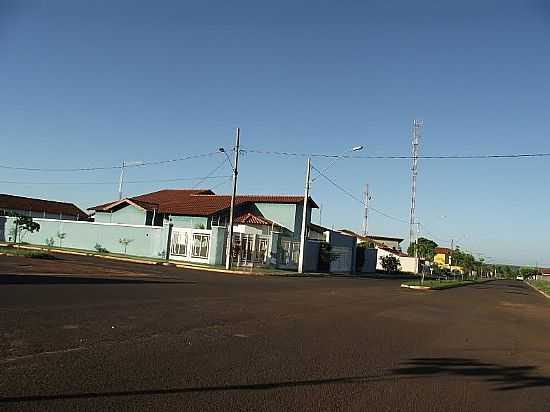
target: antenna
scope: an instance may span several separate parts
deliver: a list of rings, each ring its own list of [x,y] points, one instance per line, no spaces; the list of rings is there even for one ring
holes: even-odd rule
[[[416,219],[415,215],[416,211],[416,185],[418,170],[418,162],[420,138],[421,134],[421,129],[423,126],[423,121],[419,120],[414,120],[413,124],[412,147],[412,160],[411,169],[412,173],[411,202],[410,229],[409,245],[418,241],[418,235],[415,229]]]

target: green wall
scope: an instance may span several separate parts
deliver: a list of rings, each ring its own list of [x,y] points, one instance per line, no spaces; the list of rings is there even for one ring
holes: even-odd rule
[[[286,204],[264,203],[256,203],[254,205],[263,216],[268,219],[284,227],[294,233],[296,229],[295,223],[296,225],[295,218],[297,208],[295,204]],[[301,228],[298,225],[298,234]]]
[[[61,246],[93,251],[96,243],[114,253],[124,253],[124,246],[118,241],[123,238],[131,240],[127,248],[127,254],[146,257],[162,257],[166,248],[168,227],[135,226],[116,224],[110,224],[86,222],[52,220],[44,219],[34,219],[41,227],[39,232],[23,234],[22,241],[38,245],[46,245],[48,239],[53,238],[55,246],[60,246],[60,240],[57,233],[66,233],[65,237],[61,242]],[[14,227],[14,218],[0,217],[0,241],[8,241],[10,229]]]
[[[169,220],[175,227],[184,228],[195,228],[200,225],[203,225],[206,230],[208,227],[208,217],[186,216],[178,216],[170,215]]]
[[[133,206],[129,205],[122,208],[111,213],[109,212],[96,212],[95,217],[95,222],[102,223],[114,223],[134,225],[145,225],[146,219],[146,211]]]

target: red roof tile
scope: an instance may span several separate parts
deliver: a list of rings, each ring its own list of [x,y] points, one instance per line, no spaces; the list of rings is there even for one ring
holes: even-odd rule
[[[452,249],[443,247],[436,247],[434,250],[436,254],[442,254],[449,255],[453,253]]]
[[[158,205],[160,213],[180,215],[203,216],[209,216],[230,207],[231,195],[215,195],[211,190],[203,190],[167,189],[130,198],[130,200],[138,202],[145,202]],[[235,205],[240,205],[251,202],[260,203],[299,203],[303,201],[303,196],[275,195],[237,195]],[[117,202],[112,202],[97,206],[91,209],[100,211],[105,209]],[[318,207],[313,200],[309,199],[313,208]]]
[[[88,214],[80,209],[72,203],[62,202],[40,199],[17,196],[5,194],[0,194],[0,210],[7,210],[32,211],[37,213],[60,214],[64,216],[79,216],[80,219],[84,220],[88,218]]]
[[[273,225],[278,226],[278,225],[270,220],[266,219],[267,218],[260,217],[251,213],[247,213],[245,214],[240,216],[235,219],[234,218],[234,223],[243,224],[262,225],[271,226]]]

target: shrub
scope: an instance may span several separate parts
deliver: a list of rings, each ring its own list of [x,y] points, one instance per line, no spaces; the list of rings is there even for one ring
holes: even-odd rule
[[[96,243],[94,247],[95,250],[99,253],[109,253],[109,252],[106,248],[102,247],[102,245],[98,243]]]
[[[388,256],[382,256],[380,259],[381,264],[384,270],[388,273],[396,273],[400,271],[400,260],[396,256],[390,255],[386,255]]]

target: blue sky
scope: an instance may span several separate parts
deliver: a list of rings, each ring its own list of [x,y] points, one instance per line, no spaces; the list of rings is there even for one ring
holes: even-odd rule
[[[113,2],[35,1],[21,2],[0,0],[0,91],[0,130],[3,146],[0,156],[1,165],[47,168],[63,168],[116,165],[123,161],[158,160],[214,151],[220,146],[231,147],[236,126],[241,128],[242,148],[299,152],[337,153],[363,143],[366,155],[409,154],[412,120],[418,118],[425,121],[420,151],[425,155],[456,154],[550,152],[550,102],[550,6],[543,1],[288,1]],[[550,158],[524,160],[422,160],[419,165],[417,214],[426,229],[443,245],[454,243],[502,262],[550,266],[548,250],[550,194],[547,189]],[[71,201],[85,208],[117,197],[118,171],[80,172],[28,172],[0,169],[0,181],[44,183],[0,183],[0,192]],[[406,222],[410,206],[410,166],[407,160],[348,159],[339,161],[328,173],[336,182],[360,197],[364,183],[369,183],[375,207]],[[302,193],[305,159],[246,154],[242,156],[239,191],[243,193]],[[320,178],[313,185],[313,197],[323,205],[323,225],[360,229],[363,207]],[[224,159],[219,156],[128,170],[128,181],[205,176]],[[408,225],[370,213],[370,232],[407,237]],[[190,187],[196,182],[126,184],[127,194],[137,194],[165,187]],[[201,184],[223,194],[229,192],[229,182],[219,179]],[[97,185],[63,185],[54,183],[105,182]],[[313,159],[319,169],[328,163],[323,159]]]

